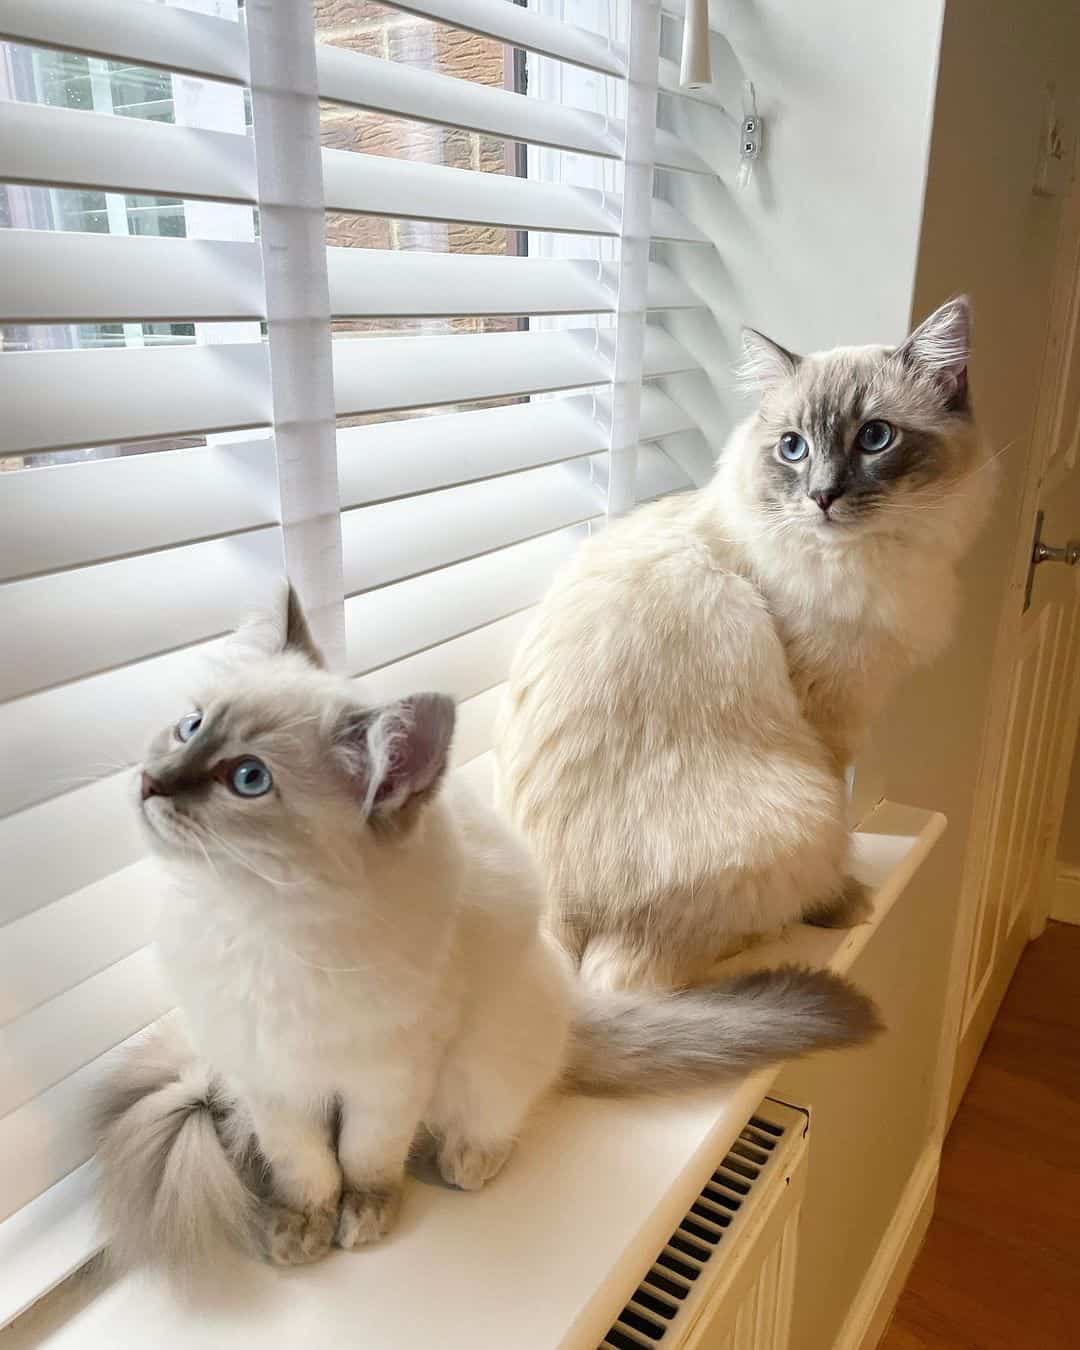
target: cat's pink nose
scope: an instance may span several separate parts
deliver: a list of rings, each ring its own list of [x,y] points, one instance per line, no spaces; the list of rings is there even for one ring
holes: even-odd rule
[[[825,489],[811,492],[810,496],[823,512],[827,512],[832,504],[836,500],[842,495],[840,491],[833,489]]]
[[[164,795],[161,785],[149,774],[143,770],[141,777],[141,799],[145,801],[148,798],[155,795]]]

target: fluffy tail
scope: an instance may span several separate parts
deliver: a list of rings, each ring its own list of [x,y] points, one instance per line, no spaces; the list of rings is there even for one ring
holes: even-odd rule
[[[127,1055],[98,1101],[98,1160],[101,1168],[100,1209],[110,1240],[110,1255],[124,1265],[159,1264],[177,1273],[205,1264],[227,1244],[253,1254],[261,1253],[256,1222],[261,1200],[248,1180],[257,1174],[259,1160],[252,1136],[241,1124],[233,1102],[205,1064],[198,1061],[178,1028],[157,1029]]]
[[[825,970],[786,966],[741,974],[716,985],[667,994],[598,992],[580,985],[578,1010],[564,1082],[572,1090],[599,1095],[662,1093],[697,1084],[719,1082],[773,1062],[798,1057],[812,1050],[850,1046],[866,1041],[883,1028],[875,1003],[846,980]]]

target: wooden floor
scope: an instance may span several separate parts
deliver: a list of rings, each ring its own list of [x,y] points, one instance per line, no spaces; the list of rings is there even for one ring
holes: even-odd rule
[[[1080,927],[1052,923],[1044,936],[1026,950],[945,1144],[935,1217],[880,1350],[1076,1350],[1080,1345]]]

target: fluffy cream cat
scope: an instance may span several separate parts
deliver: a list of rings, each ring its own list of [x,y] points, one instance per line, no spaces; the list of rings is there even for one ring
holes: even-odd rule
[[[565,955],[541,930],[543,891],[532,861],[514,832],[456,782],[442,782],[454,721],[452,701],[427,693],[372,709],[353,682],[322,670],[302,615],[290,592],[285,645],[271,624],[243,636],[224,671],[151,747],[139,778],[136,803],[150,843],[171,878],[158,933],[160,951],[185,1015],[188,1033],[157,1034],[125,1057],[101,1110],[102,1205],[115,1252],[129,1261],[160,1260],[175,1268],[207,1259],[222,1236],[282,1264],[313,1260],[336,1242],[350,1249],[383,1237],[397,1216],[407,1155],[419,1133],[433,1137],[440,1174],[456,1187],[476,1189],[501,1170],[528,1110],[556,1086],[592,1092],[657,1091],[723,1077],[818,1047],[853,1044],[877,1029],[871,1001],[829,973],[794,969],[755,972],[700,991],[666,998],[594,994],[577,983]]]
[[[802,917],[837,925],[858,920],[865,908],[859,887],[847,879],[844,772],[864,731],[905,671],[935,655],[950,632],[956,601],[954,566],[982,519],[992,483],[966,394],[970,307],[962,297],[941,307],[898,348],[844,348],[799,358],[752,331],[746,337],[749,371],[761,394],[758,411],[735,429],[708,487],[639,509],[590,540],[558,576],[515,655],[497,737],[501,796],[546,869],[556,931],[592,983],[607,989],[682,987],[705,979],[718,956]]]

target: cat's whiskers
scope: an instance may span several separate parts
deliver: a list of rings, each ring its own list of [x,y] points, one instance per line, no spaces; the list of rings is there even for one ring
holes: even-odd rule
[[[204,822],[200,822],[200,829],[229,856],[233,858],[238,864],[268,884],[281,889],[294,888],[301,883],[269,876],[261,871],[251,860],[238,849],[231,845],[216,831]]]
[[[946,514],[951,510],[959,493],[967,482],[988,468],[1018,443],[1019,438],[1013,438],[981,463],[952,481],[947,487],[924,492],[917,503],[904,503],[881,500],[874,509],[880,514],[901,514],[917,515],[931,513]]]
[[[319,963],[308,960],[286,943],[278,939],[277,944],[281,950],[304,967],[323,973],[332,974],[368,974],[374,967],[374,963],[368,961],[362,965],[340,967],[323,965]]]

